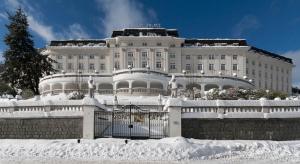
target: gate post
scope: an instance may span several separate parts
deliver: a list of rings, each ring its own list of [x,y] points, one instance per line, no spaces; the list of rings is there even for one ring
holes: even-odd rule
[[[83,138],[86,139],[94,139],[94,114],[95,108],[97,108],[98,101],[96,99],[87,97],[85,98],[84,98],[82,103],[83,111]]]
[[[169,137],[174,137],[181,136],[181,106],[177,107],[179,106],[174,107],[176,106],[170,106],[168,107],[169,115]]]

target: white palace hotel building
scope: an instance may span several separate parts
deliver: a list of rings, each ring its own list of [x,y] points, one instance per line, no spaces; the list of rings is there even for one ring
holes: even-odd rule
[[[110,38],[100,39],[69,40],[55,41],[51,41],[50,43],[42,53],[50,57],[55,60],[54,67],[58,72],[48,76],[43,77],[40,82],[40,90],[43,95],[50,94],[69,93],[73,91],[81,91],[84,93],[88,91],[88,80],[91,75],[94,81],[96,92],[100,94],[131,95],[166,95],[169,89],[169,81],[174,74],[179,88],[185,89],[192,85],[200,90],[201,94],[213,88],[227,89],[230,88],[240,88],[265,89],[284,92],[290,95],[292,90],[292,72],[293,64],[292,59],[257,48],[250,45],[243,39],[193,39],[181,38],[176,29],[154,28],[127,28],[113,31]]]

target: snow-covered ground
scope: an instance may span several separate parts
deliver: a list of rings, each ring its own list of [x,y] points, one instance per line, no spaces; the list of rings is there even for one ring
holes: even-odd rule
[[[82,140],[79,144],[76,139],[64,140],[20,140],[4,139],[0,140],[0,163],[70,163],[74,164],[83,162],[88,163],[165,163],[197,163],[202,162],[215,164],[216,163],[300,163],[300,141],[284,141],[280,142],[272,141],[247,141],[235,140],[237,141],[205,140],[187,139],[180,137],[173,138],[166,138],[158,140],[129,140],[126,145],[123,139],[104,138],[93,140]]]

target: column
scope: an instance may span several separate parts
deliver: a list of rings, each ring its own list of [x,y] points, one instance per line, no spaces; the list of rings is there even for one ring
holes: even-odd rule
[[[168,107],[169,115],[169,137],[176,137],[181,136],[181,107]]]
[[[165,57],[164,64],[164,72],[167,72],[168,74],[169,70],[169,59],[168,50],[166,50],[165,52],[165,56],[164,59]]]
[[[201,84],[201,90],[200,94],[201,92],[201,97],[204,96],[205,88],[205,84]]]
[[[150,83],[152,82],[148,81],[147,82],[147,93],[150,94],[150,88],[151,90],[150,86]]]
[[[54,94],[53,93],[53,83],[48,84],[50,85],[50,95]]]
[[[135,65],[136,67],[134,68],[141,68],[141,52],[140,54],[141,50],[140,49],[136,49],[136,54],[135,61]]]
[[[96,101],[98,100],[91,98],[86,98],[84,99],[83,100],[83,133],[83,138],[86,139],[94,139],[94,113],[96,105]]]
[[[129,80],[131,81],[127,81],[129,82],[129,86],[128,91],[129,89],[129,94],[132,94],[132,80]]]
[[[66,83],[61,83],[62,87],[62,93],[67,93],[65,91],[65,87]]]

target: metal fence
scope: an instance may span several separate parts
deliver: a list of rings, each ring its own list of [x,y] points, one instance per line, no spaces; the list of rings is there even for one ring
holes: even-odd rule
[[[116,108],[112,111],[95,111],[95,134],[95,138],[107,137],[126,138],[138,139],[157,138],[163,138],[168,136],[168,112],[160,111],[153,111],[145,109],[135,105],[127,105]]]

